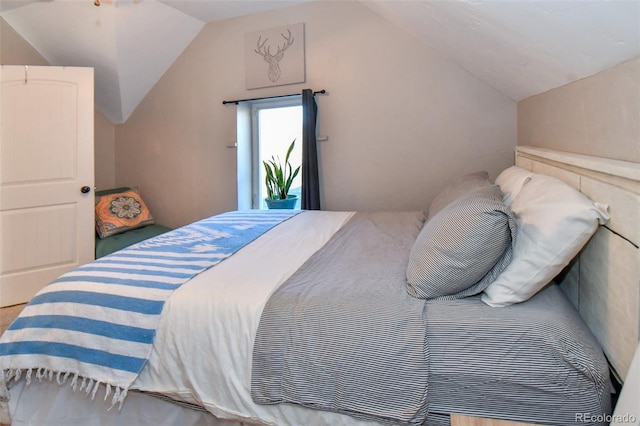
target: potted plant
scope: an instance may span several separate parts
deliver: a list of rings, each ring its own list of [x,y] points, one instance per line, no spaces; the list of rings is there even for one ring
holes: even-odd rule
[[[265,201],[269,209],[292,209],[296,206],[297,199],[297,195],[290,195],[289,192],[293,180],[298,174],[300,170],[300,165],[294,171],[289,161],[290,155],[294,147],[296,140],[294,139],[288,148],[285,157],[284,166],[280,161],[279,156],[277,159],[272,156],[271,160],[263,161],[266,173],[265,178],[267,193]]]

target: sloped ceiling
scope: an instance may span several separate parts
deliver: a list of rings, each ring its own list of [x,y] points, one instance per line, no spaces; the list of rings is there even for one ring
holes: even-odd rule
[[[640,55],[640,2],[595,0],[567,1],[519,0],[505,1],[359,0],[366,6],[384,18],[398,25],[515,101],[588,76]],[[103,7],[94,7],[91,0],[0,0],[0,15],[52,65],[91,66],[95,68],[96,105],[113,123],[123,123],[162,75],[207,22],[285,7],[310,0],[102,0]]]
[[[640,55],[640,1],[606,1],[590,0],[568,1],[517,0],[507,1],[394,1],[374,0],[365,2],[374,11],[403,27],[455,62],[512,99],[517,101],[593,74]]]
[[[0,15],[52,65],[89,66],[94,68],[95,88],[95,104],[114,124],[124,123],[140,102],[207,22],[298,4],[301,0],[273,1],[167,0],[101,0],[101,7],[95,7],[92,0],[0,0]]]

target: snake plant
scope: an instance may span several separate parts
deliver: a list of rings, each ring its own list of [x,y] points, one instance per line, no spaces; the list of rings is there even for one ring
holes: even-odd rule
[[[287,199],[288,193],[294,178],[297,176],[300,170],[300,165],[294,171],[289,161],[290,155],[295,145],[296,139],[294,139],[288,148],[285,157],[284,165],[280,162],[280,158],[276,158],[272,156],[270,160],[263,162],[265,169],[265,182],[267,190],[267,198],[272,200],[279,199]]]

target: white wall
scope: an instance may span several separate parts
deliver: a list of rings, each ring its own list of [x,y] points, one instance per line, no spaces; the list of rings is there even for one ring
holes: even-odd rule
[[[487,169],[494,178],[499,171],[513,163],[513,150],[516,143],[516,104],[503,95],[436,53],[427,46],[357,2],[312,2],[276,11],[208,24],[150,92],[125,124],[116,126],[116,183],[139,186],[158,221],[171,226],[178,226],[209,215],[236,208],[236,152],[226,147],[236,141],[236,106],[223,106],[221,100],[295,93],[303,88],[328,89],[327,95],[317,97],[319,108],[319,134],[329,136],[329,141],[319,143],[323,208],[331,210],[404,210],[425,209],[432,198],[447,180],[464,173]],[[292,24],[305,22],[306,42],[306,83],[255,90],[245,90],[244,33]]]

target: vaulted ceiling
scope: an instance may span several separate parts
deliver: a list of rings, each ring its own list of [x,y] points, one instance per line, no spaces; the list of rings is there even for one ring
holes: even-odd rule
[[[640,55],[640,1],[581,0],[577,1],[512,0],[508,1],[486,0],[447,1],[421,0],[358,0],[384,18],[398,25],[515,101],[588,76]],[[289,6],[311,0],[103,0],[102,4],[114,7],[94,7],[91,0],[0,0],[0,15],[52,65],[91,66],[95,68],[95,104],[113,123],[123,123],[164,73],[206,23]]]

